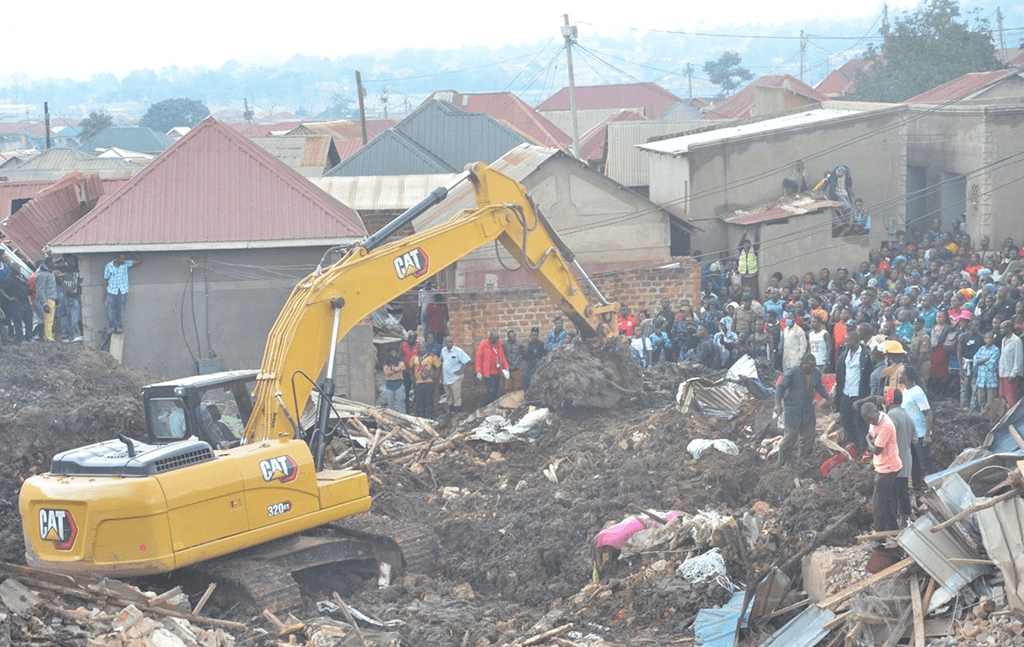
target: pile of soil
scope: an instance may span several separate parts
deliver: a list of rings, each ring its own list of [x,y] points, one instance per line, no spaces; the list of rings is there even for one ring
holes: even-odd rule
[[[142,385],[158,381],[141,370],[122,367],[107,353],[69,344],[32,342],[3,347],[0,362],[5,379],[0,391],[0,466],[0,560],[23,564],[24,547],[17,501],[21,483],[32,474],[47,471],[53,455],[66,450],[124,435],[145,439],[145,420],[140,394]]]
[[[582,408],[614,409],[639,394],[643,384],[639,366],[622,340],[616,338],[615,342],[601,347],[593,347],[588,344],[566,344],[555,349],[539,361],[532,377],[527,399],[544,403],[559,409],[571,407]]]

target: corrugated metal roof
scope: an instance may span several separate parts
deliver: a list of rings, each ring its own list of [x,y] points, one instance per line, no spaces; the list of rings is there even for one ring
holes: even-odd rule
[[[483,93],[464,94],[453,90],[436,91],[427,98],[446,101],[465,111],[485,113],[524,134],[536,144],[542,146],[566,149],[571,145],[572,138],[533,108],[524,102],[511,92]]]
[[[743,615],[742,624],[740,617],[744,610],[745,591],[739,591],[734,593],[728,602],[720,608],[699,609],[694,624],[694,635],[698,645],[706,647],[734,647],[736,643],[736,636],[741,624],[745,627],[749,618],[749,607]]]
[[[466,164],[478,161],[492,161],[518,145],[527,142],[526,138],[486,114],[480,113],[467,113],[447,102],[432,100],[421,105],[393,128],[375,138],[353,155],[328,172],[325,176],[380,175],[398,175],[460,172]]]
[[[607,130],[607,159],[605,171],[610,178],[626,186],[633,187],[649,185],[649,164],[646,154],[636,146],[648,142],[651,138],[674,134],[679,134],[707,127],[708,123],[697,120],[688,121],[646,121],[609,123]]]
[[[578,110],[609,109],[642,109],[643,114],[653,119],[658,118],[682,100],[656,83],[620,84],[576,87],[576,102]],[[564,111],[570,109],[569,87],[564,87],[536,107],[540,111]]]
[[[756,87],[765,87],[782,88],[792,94],[819,102],[828,100],[827,96],[791,75],[765,75],[755,80],[737,93],[708,109],[702,119],[732,119],[749,117],[753,116],[752,111],[755,105]]]
[[[108,127],[80,146],[81,151],[92,152],[101,148],[118,148],[145,153],[159,154],[168,148],[176,140],[165,135],[143,127]]]
[[[11,211],[12,203],[17,200],[33,199],[42,191],[54,184],[49,181],[33,181],[29,182],[0,182],[0,224],[12,215]],[[114,192],[128,180],[126,179],[101,179],[103,187],[101,195],[108,195]]]
[[[117,249],[192,249],[270,247],[316,245],[364,237],[367,232],[355,211],[333,199],[269,153],[213,118],[207,118],[150,164],[147,168],[51,243],[57,251],[111,251]]]
[[[722,219],[727,223],[739,225],[749,225],[779,220],[820,211],[826,208],[843,206],[840,202],[829,200],[818,200],[811,198],[801,198],[789,203],[778,204],[765,209],[747,212],[743,211],[735,211],[736,215]]]
[[[332,160],[338,160],[336,151],[332,156],[333,140],[329,135],[312,135],[306,136],[259,137],[249,138],[255,143],[278,159],[307,178],[317,178],[322,176],[324,172],[333,166]]]
[[[539,147],[528,144],[523,144],[507,153],[489,166],[514,180],[521,183],[540,166],[555,155],[566,155],[556,149]],[[456,212],[466,209],[475,209],[477,205],[474,192],[469,182],[463,182],[449,192],[448,197],[441,203],[430,208],[415,220],[413,225],[417,232],[449,220]]]
[[[615,122],[632,121],[649,121],[647,117],[632,110],[620,110],[589,130],[581,136],[579,148],[580,157],[585,160],[599,160],[604,158],[608,124]]]
[[[334,121],[310,122],[304,122],[289,131],[287,135],[312,135],[321,134],[344,140],[361,140],[361,122],[356,120],[332,120]],[[392,119],[367,119],[366,124],[368,140],[373,138],[396,125],[398,120]]]
[[[103,194],[104,188],[98,174],[84,175],[76,171],[54,185],[45,188],[33,199],[0,225],[0,229],[30,258],[37,259],[43,257],[45,244],[76,222]]]
[[[830,610],[817,608],[815,605],[811,605],[770,636],[760,647],[815,647],[829,632],[823,627],[836,618],[835,613]]]
[[[99,158],[92,154],[75,149],[63,148],[52,148],[12,169],[4,169],[0,176],[0,180],[15,182],[44,181],[48,184],[58,181],[71,172],[78,171],[87,174],[93,172],[99,173],[101,179],[129,178],[137,174],[142,168],[125,160],[116,158]]]
[[[301,125],[302,121],[290,120],[289,121],[269,122],[265,123],[257,122],[222,122],[237,132],[246,137],[263,136],[268,136],[271,132],[280,131],[288,132]]]
[[[901,531],[897,538],[899,544],[946,592],[952,599],[962,587],[980,575],[990,572],[988,567],[962,560],[976,560],[980,557],[977,551],[968,549],[956,536],[952,529],[948,528],[936,533],[931,532],[932,527],[937,524],[931,516],[926,515],[919,518],[906,528]]]
[[[314,184],[336,199],[360,212],[404,210],[416,204],[435,188],[448,184],[457,174],[426,174],[422,175],[380,176],[328,177],[310,179]]]
[[[677,155],[685,154],[691,147],[727,139],[734,139],[754,135],[760,135],[805,125],[818,123],[855,115],[864,114],[869,111],[831,109],[816,109],[808,111],[757,121],[736,126],[725,126],[640,145],[641,149],[664,154]],[[710,125],[705,120],[704,125]]]
[[[873,64],[872,60],[861,58],[853,58],[834,70],[813,88],[829,97],[835,97],[852,94],[855,80],[858,72],[868,69]]]
[[[347,140],[335,139],[334,144],[339,158],[339,162],[349,158],[363,146],[361,139],[349,139]]]
[[[1012,68],[985,72],[969,73],[926,91],[905,101],[905,103],[922,103],[951,101],[961,99],[971,99],[998,84],[1005,82],[1013,76],[1018,82],[1024,75],[1019,69]]]

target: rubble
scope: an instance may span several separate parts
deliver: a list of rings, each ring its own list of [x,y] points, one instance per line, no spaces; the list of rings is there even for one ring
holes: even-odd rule
[[[951,593],[933,576],[928,557],[907,557],[873,575],[867,569],[880,538],[870,533],[871,465],[847,460],[823,475],[818,466],[839,452],[833,417],[819,411],[820,445],[807,465],[780,469],[764,457],[778,431],[764,405],[749,388],[728,419],[678,405],[679,385],[694,377],[713,385],[726,376],[674,364],[627,371],[595,369],[571,348],[554,354],[527,395],[513,394],[473,416],[427,421],[335,398],[335,414],[346,421],[348,433],[330,443],[329,465],[368,471],[376,514],[430,525],[441,539],[445,566],[438,575],[397,575],[387,587],[355,575],[324,574],[301,581],[306,604],[295,617],[237,617],[215,590],[164,577],[132,582],[51,581],[25,570],[17,495],[20,479],[45,467],[55,452],[122,433],[140,436],[143,422],[138,389],[153,378],[111,364],[103,353],[57,345],[28,344],[4,349],[4,374],[14,376],[0,398],[0,436],[8,449],[0,477],[0,557],[10,563],[0,578],[0,644],[58,645],[344,645],[605,646],[692,643],[702,609],[733,620],[712,631],[744,645],[814,645],[877,644],[923,633],[930,645],[1024,645],[1024,627],[1010,600],[1020,555],[990,551],[997,541],[990,531],[1011,514],[997,503],[941,530],[972,550],[952,557],[986,563],[949,562],[961,572],[984,571]],[[964,451],[956,472],[979,503],[1016,467],[1014,449],[986,439],[990,423],[942,401],[935,403],[935,459],[944,467]],[[956,507],[951,475],[938,474],[930,477],[927,506],[901,544],[956,515],[972,502]],[[604,556],[595,540],[602,530],[635,518],[643,528]],[[475,432],[489,415],[500,415],[503,431],[528,421],[514,440]],[[696,460],[687,447],[713,439],[736,453],[707,450]],[[761,384],[774,384],[774,375],[758,364]],[[714,574],[688,579],[680,571]]]

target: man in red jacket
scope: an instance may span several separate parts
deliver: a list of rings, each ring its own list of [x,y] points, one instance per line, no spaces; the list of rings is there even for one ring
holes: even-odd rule
[[[497,331],[491,331],[488,338],[480,343],[476,352],[475,362],[477,379],[483,381],[487,392],[480,406],[485,406],[496,399],[501,375],[508,379],[510,378],[509,367],[499,335]]]

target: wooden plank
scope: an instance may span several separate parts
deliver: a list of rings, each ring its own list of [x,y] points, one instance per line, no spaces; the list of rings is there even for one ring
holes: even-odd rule
[[[905,634],[912,621],[911,617],[912,613],[912,606],[908,605],[904,610],[889,636],[881,647],[895,647]]]
[[[869,541],[897,536],[902,530],[890,530],[888,531],[882,531],[859,535],[855,538],[858,542]]]
[[[930,606],[931,600],[937,585],[937,581],[933,578],[929,578],[929,582],[926,588],[922,602],[922,606],[926,614]]]
[[[181,586],[176,586],[171,589],[149,600],[148,606],[154,606],[161,605],[171,598],[183,592]]]
[[[903,572],[915,563],[913,557],[907,557],[901,561],[887,568],[856,583],[816,604],[819,609],[828,609],[848,599],[857,593],[891,577]]]
[[[1008,424],[1008,430],[1010,434],[1014,441],[1018,444],[1019,448],[1024,449],[1024,438],[1022,438],[1020,434],[1013,424]]]
[[[917,574],[913,573],[910,577],[910,588],[913,617],[914,635],[914,644],[918,647],[925,647],[924,617],[919,579]]]

